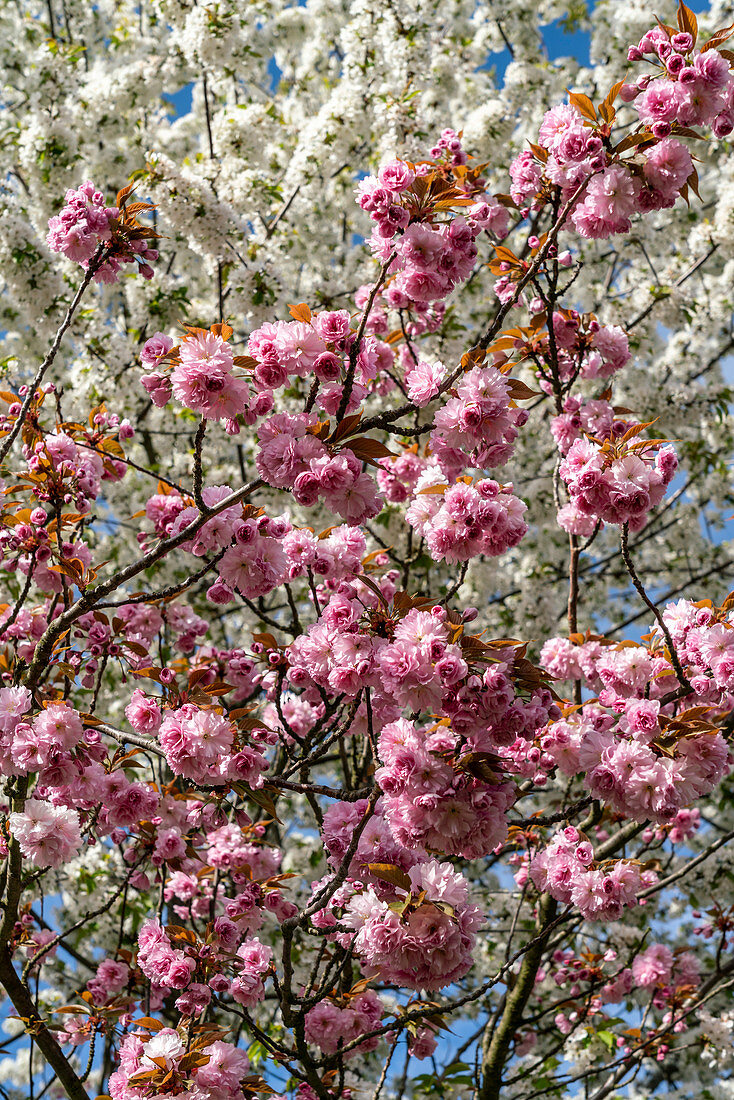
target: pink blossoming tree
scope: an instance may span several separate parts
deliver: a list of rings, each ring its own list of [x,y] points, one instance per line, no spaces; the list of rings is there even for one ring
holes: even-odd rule
[[[25,1051],[29,1087],[79,1100],[244,1100],[258,1095],[326,1100],[413,1094],[500,1097],[651,1095],[673,1080],[687,1057],[710,1057],[712,1022],[731,985],[734,908],[725,884],[705,872],[734,836],[726,816],[734,687],[734,600],[714,580],[661,599],[637,564],[639,551],[673,503],[680,458],[662,420],[612,402],[633,354],[630,329],[585,308],[577,295],[587,242],[613,243],[699,196],[695,139],[725,140],[734,129],[734,54],[725,48],[731,26],[699,38],[696,16],[681,2],[676,25],[657,24],[629,47],[629,68],[596,101],[579,91],[552,108],[509,167],[507,191],[495,191],[461,134],[446,128],[421,157],[392,157],[354,183],[372,264],[370,281],[247,325],[226,313],[224,265],[217,268],[219,316],[187,316],[158,332],[152,307],[139,328],[134,406],[118,399],[113,379],[82,416],[65,383],[63,337],[124,278],[164,279],[168,228],[151,203],[135,198],[156,175],[150,165],[110,203],[91,181],[70,190],[48,224],[47,247],[77,267],[76,289],[43,362],[11,371],[0,421],[4,600],[0,608],[0,977],[14,1042]],[[553,634],[498,636],[484,628],[492,590],[467,603],[471,568],[494,558],[497,571],[536,531],[530,475],[552,485],[554,537],[564,545],[565,614]],[[587,598],[585,574],[610,562],[648,632],[628,638]],[[494,277],[482,324],[462,330],[463,354],[443,353],[458,302],[484,268]],[[548,447],[520,489],[505,473],[531,429]],[[185,473],[151,449],[151,423],[185,454]]]

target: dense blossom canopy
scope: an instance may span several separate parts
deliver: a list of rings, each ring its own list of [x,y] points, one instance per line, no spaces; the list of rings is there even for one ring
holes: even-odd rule
[[[734,1016],[727,1007],[734,931],[731,860],[734,598],[722,530],[732,503],[726,354],[731,350],[733,53],[718,9],[698,18],[682,2],[668,24],[606,0],[591,14],[593,69],[544,61],[534,35],[562,7],[432,2],[259,4],[53,0],[0,12],[10,103],[0,241],[6,388],[0,392],[3,601],[0,605],[0,982],[8,998],[0,1089],[11,1100],[42,1094],[106,1100],[317,1100],[417,1096],[498,1098],[734,1095]],[[501,89],[483,63],[504,42],[511,56]],[[170,119],[163,95],[191,88],[192,106]]]

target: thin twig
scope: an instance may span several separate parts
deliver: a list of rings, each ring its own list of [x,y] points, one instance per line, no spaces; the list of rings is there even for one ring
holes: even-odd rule
[[[636,572],[629,552],[628,541],[629,526],[626,522],[622,527],[621,534],[621,544],[622,556],[629,575],[636,590],[653,614],[665,638],[675,672],[683,688],[689,693],[693,690],[681,664],[669,630],[660,611],[656,605],[648,596]]]
[[[0,448],[0,463],[5,459],[21,429],[34,399],[38,387],[56,358],[62,339],[72,320],[82,298],[94,275],[101,264],[106,245],[101,244],[90,261],[84,277],[57,332],[48,354],[39,367],[26,395],[14,424]]]

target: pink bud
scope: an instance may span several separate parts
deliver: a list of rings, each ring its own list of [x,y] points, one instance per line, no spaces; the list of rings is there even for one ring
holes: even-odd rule
[[[221,605],[229,603],[234,599],[234,593],[230,587],[220,578],[207,590],[206,596],[208,600],[213,603]]]
[[[620,99],[624,102],[627,103],[631,102],[639,95],[640,91],[639,87],[635,84],[624,83],[620,89],[619,94]]]

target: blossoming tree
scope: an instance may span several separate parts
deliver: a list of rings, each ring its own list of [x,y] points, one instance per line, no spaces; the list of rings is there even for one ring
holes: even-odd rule
[[[729,138],[734,129],[733,29],[709,12],[704,31],[688,7],[614,45],[603,4],[593,18],[609,55],[547,110],[544,84],[529,82],[512,157],[493,155],[481,62],[490,23],[517,54],[529,56],[527,12],[511,7],[501,22],[480,4],[463,14],[406,3],[352,5],[335,31],[323,9],[262,5],[246,19],[232,6],[50,4],[7,13],[6,66],[14,68],[20,28],[37,53],[32,123],[21,122],[7,163],[5,365],[0,432],[4,598],[0,616],[0,902],[0,982],[7,996],[2,1094],[121,1100],[453,1096],[499,1097],[728,1094],[734,972],[729,738],[734,700],[734,596],[727,595],[726,548],[705,529],[726,517],[730,434],[722,359],[731,348]],[[128,56],[125,97],[141,82],[139,129],[130,129],[130,103],[73,143],[48,105],[66,96],[94,114],[108,51]],[[193,109],[169,126],[145,62],[162,40],[164,87],[195,77]],[[411,89],[426,56],[436,81],[448,45],[463,43],[446,101]],[[452,96],[479,97],[461,130],[448,128]],[[95,186],[111,167],[143,142],[110,194]],[[55,205],[54,190],[87,167]]]

